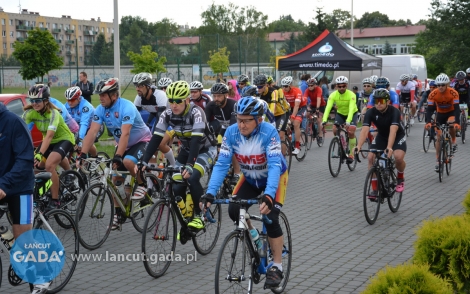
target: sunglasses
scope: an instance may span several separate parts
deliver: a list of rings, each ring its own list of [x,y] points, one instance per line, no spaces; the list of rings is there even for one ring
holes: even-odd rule
[[[241,124],[242,122],[245,126],[246,125],[251,122],[255,120],[256,119],[250,118],[252,119],[241,119],[237,118],[237,123]]]
[[[264,88],[266,86],[264,85],[257,85],[257,88],[260,89]]]
[[[385,104],[387,103],[387,99],[385,98],[374,98],[374,103],[377,104]]]
[[[289,88],[291,86],[285,85],[284,84],[283,88]]]
[[[314,87],[316,86],[314,85],[308,85],[309,88]]]
[[[37,104],[43,102],[43,99],[29,99],[30,103],[33,104]]]
[[[366,85],[363,85],[363,87],[370,87],[372,86],[368,84],[364,84]]]
[[[338,85],[337,86],[338,89],[346,88],[348,86],[344,85],[342,86]]]
[[[191,90],[190,93],[197,93],[200,91],[198,90]]]
[[[446,86],[446,84],[437,84],[437,87],[442,87]]]
[[[435,86],[431,86],[428,88],[433,89],[438,88]]]
[[[170,104],[179,104],[184,103],[182,102],[186,99],[173,99],[169,98],[168,101]]]
[[[239,85],[243,85],[243,86],[247,84],[245,83],[238,83]]]

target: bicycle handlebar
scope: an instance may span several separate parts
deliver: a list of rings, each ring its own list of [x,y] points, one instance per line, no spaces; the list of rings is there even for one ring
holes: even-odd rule
[[[257,199],[247,199],[249,200],[241,199],[235,199],[231,198],[233,199],[216,199],[211,203],[216,204],[230,204],[230,203],[242,205],[249,205],[258,204],[259,202],[259,198]],[[261,218],[262,222],[266,224],[272,224],[272,220],[267,217],[268,216],[263,214]],[[210,214],[210,211],[206,209],[205,217],[212,223],[216,223],[216,219],[215,221]],[[205,201],[203,201],[204,206],[206,205]]]

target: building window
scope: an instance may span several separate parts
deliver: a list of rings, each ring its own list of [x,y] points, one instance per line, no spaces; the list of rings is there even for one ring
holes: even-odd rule
[[[10,43],[10,48],[13,49],[14,49],[14,43]]]
[[[52,26],[53,29],[56,29],[57,28],[57,24],[55,23],[53,23]]]
[[[61,34],[59,36],[60,41],[61,40],[63,39],[63,38]]]
[[[104,32],[104,28],[102,26],[101,31],[103,34]]]
[[[79,46],[79,52],[82,52],[82,46]]]
[[[80,56],[79,59],[81,63],[83,61],[83,57]]]
[[[10,26],[13,25],[13,20],[11,19],[10,18],[9,23]]]
[[[39,27],[42,28],[43,28],[43,24],[45,24],[43,22],[39,22]]]
[[[78,27],[80,32],[82,30],[82,26],[80,25]]]
[[[391,44],[392,52],[394,54],[398,53],[397,52],[397,44]]]
[[[70,40],[70,35],[66,35],[66,40]]]
[[[3,45],[3,49],[7,49],[7,43],[4,42]]]
[[[6,32],[4,29],[2,32],[2,37],[6,37]]]
[[[31,27],[35,27],[35,21],[31,21]]]
[[[107,33],[109,33],[109,26],[107,29]]]
[[[29,21],[27,19],[24,24],[25,26],[29,26]]]
[[[63,25],[61,24],[59,24],[59,28],[62,29],[63,27]]]
[[[10,37],[13,37],[14,35],[13,31],[10,31]]]
[[[2,19],[2,25],[5,25],[5,19]]]
[[[79,36],[79,40],[81,43],[82,39],[82,36]]]
[[[62,52],[64,49],[64,45],[62,45],[61,48]]]
[[[73,25],[71,26],[72,30],[75,30],[75,25]]]

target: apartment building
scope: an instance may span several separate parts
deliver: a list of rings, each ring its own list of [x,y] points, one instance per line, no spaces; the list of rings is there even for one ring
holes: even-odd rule
[[[99,17],[96,19],[84,20],[74,19],[70,16],[64,15],[57,17],[42,16],[39,12],[33,12],[26,9],[22,9],[21,13],[4,12],[0,7],[0,26],[2,34],[2,39],[0,49],[0,53],[4,56],[9,56],[13,53],[15,41],[23,42],[28,35],[28,31],[38,28],[42,30],[50,31],[60,48],[58,54],[63,60],[65,65],[76,65],[76,61],[80,65],[84,65],[86,58],[90,58],[92,48],[99,33],[104,34],[106,41],[109,42],[114,31],[112,22],[102,22]]]

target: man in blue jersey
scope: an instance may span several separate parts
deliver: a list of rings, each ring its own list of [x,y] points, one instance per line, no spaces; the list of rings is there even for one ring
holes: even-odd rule
[[[276,128],[269,123],[263,121],[264,107],[262,101],[253,97],[242,97],[237,104],[237,124],[227,128],[221,147],[218,159],[214,167],[207,191],[202,199],[207,201],[209,206],[221,185],[230,166],[233,154],[239,163],[242,171],[242,175],[233,192],[233,198],[252,199],[263,193],[262,202],[259,208],[261,214],[265,214],[272,220],[272,224],[266,224],[268,239],[273,252],[274,263],[267,271],[265,286],[269,288],[277,287],[283,279],[282,264],[283,233],[279,221],[279,212],[284,202],[288,178],[287,167],[284,157],[282,156],[280,138]],[[229,204],[229,215],[234,222],[239,220],[239,206]],[[250,229],[254,229],[251,222],[247,222]]]
[[[83,141],[82,152],[80,156],[81,159],[87,158],[87,154],[95,139],[101,125],[105,124],[107,128],[113,135],[118,145],[113,160],[113,164],[112,168],[122,171],[128,170],[132,176],[135,176],[135,167],[137,162],[140,161],[145,153],[145,149],[151,137],[150,130],[144,122],[134,104],[128,100],[119,97],[119,84],[117,78],[109,78],[98,83],[93,94],[99,94],[100,104],[95,110],[92,124],[88,132]],[[138,185],[131,199],[139,201],[144,199],[146,191],[144,183],[140,177],[137,178]],[[119,228],[119,220],[115,214],[112,230]],[[112,179],[118,184],[123,182],[125,178],[119,177]]]

